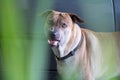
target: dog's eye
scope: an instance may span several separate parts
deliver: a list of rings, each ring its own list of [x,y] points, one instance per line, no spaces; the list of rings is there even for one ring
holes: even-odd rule
[[[67,24],[66,23],[62,23],[62,28],[66,28],[67,26]]]

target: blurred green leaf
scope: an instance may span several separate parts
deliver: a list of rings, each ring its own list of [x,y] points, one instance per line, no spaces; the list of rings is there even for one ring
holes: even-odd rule
[[[25,25],[22,22],[22,15],[19,8],[18,7],[18,6],[14,0],[2,0],[0,1],[1,5],[1,16],[0,14],[1,20],[1,33],[0,35],[2,36],[1,40],[3,59],[2,57],[3,61],[3,65],[2,63],[3,71],[3,79],[6,80],[25,80],[25,63],[24,59],[25,61],[25,57],[23,42],[22,37],[23,33],[22,35],[23,29],[21,28]]]

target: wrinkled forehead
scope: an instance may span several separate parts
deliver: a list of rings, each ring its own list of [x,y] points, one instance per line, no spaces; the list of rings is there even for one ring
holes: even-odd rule
[[[63,21],[67,23],[71,23],[69,22],[72,21],[68,13],[59,12],[55,11],[52,11],[52,12],[49,17],[49,20],[53,21],[54,23],[58,22],[62,22]]]

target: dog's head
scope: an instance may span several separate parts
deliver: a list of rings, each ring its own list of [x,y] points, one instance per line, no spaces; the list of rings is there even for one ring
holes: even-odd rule
[[[67,44],[68,40],[69,38],[70,40],[71,30],[72,32],[74,25],[73,27],[74,23],[79,22],[81,23],[84,22],[83,20],[78,17],[78,16],[74,14],[61,12],[55,11],[48,11],[50,12],[46,12],[48,13],[47,20],[46,29],[45,30],[47,31],[45,31],[47,35],[48,39],[48,43],[53,46],[55,47],[59,46],[63,46],[63,45]]]

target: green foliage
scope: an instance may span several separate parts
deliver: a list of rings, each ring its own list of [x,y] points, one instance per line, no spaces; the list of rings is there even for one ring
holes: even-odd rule
[[[38,16],[36,16],[34,17],[35,21],[33,19],[32,22],[34,23],[33,28],[33,32],[32,30],[30,37],[31,37],[29,40],[28,36],[25,31],[26,26],[27,22],[22,11],[20,5],[18,5],[18,2],[21,0],[0,0],[0,5],[1,9],[0,16],[0,59],[1,57],[0,66],[0,73],[2,77],[2,80],[44,80],[45,76],[44,70],[47,65],[47,54],[48,56],[46,49],[47,49],[46,40],[44,36],[44,19],[43,19]],[[46,1],[47,0],[40,0],[39,2],[38,0],[37,12],[34,14],[36,15],[44,10],[48,8],[50,8],[51,1],[47,1],[47,4]],[[44,3],[47,5],[43,5]],[[42,5],[40,5],[41,3]],[[45,6],[47,7],[44,7]]]

